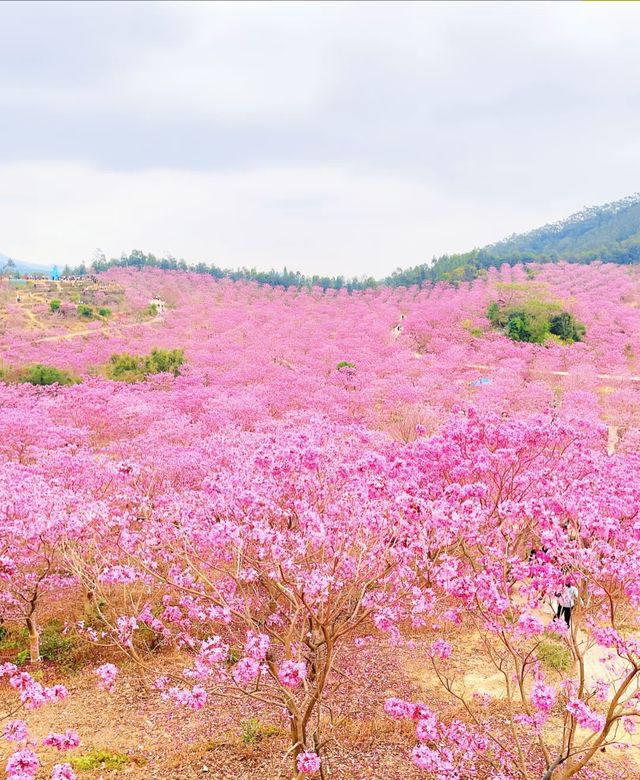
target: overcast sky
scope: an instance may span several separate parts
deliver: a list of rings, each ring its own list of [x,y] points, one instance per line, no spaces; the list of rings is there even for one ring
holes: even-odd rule
[[[397,267],[417,264],[445,252],[462,251],[640,190],[640,5],[633,3],[401,3],[387,3],[90,3],[0,3],[0,252],[26,261],[72,263],[90,259],[98,246],[110,257],[134,248],[227,266],[288,267],[311,273],[385,275]]]

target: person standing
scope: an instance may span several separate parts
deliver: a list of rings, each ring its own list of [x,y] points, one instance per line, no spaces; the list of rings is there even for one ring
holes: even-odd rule
[[[577,588],[571,579],[567,579],[564,586],[560,592],[556,594],[558,601],[558,606],[556,615],[557,619],[563,618],[567,626],[570,627],[572,611],[578,601],[579,593]]]

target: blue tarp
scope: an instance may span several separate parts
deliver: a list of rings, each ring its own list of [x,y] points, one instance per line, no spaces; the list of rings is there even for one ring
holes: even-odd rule
[[[478,386],[491,384],[491,380],[488,378],[481,378],[471,382],[472,386]]]

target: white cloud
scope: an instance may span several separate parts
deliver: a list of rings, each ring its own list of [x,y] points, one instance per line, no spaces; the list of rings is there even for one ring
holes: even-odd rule
[[[386,274],[396,266],[420,263],[434,254],[464,250],[637,190],[640,177],[640,49],[636,43],[640,6],[586,3],[402,3],[0,3],[0,250],[26,260],[77,262],[90,256],[96,244],[112,255],[134,248],[226,265],[287,266],[310,272]]]

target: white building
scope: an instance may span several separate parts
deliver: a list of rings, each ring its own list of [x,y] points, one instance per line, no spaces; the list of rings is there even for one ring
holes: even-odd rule
[[[154,306],[158,315],[160,316],[164,316],[166,309],[166,302],[162,299],[155,295],[149,302],[150,306]]]

